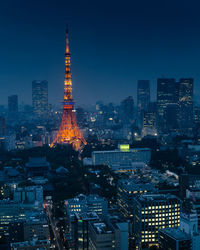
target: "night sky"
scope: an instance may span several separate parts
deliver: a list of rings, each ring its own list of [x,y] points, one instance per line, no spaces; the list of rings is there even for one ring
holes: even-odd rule
[[[72,57],[73,94],[77,104],[92,104],[99,100],[118,103],[129,95],[133,95],[136,102],[136,93],[137,79],[150,79],[152,88],[152,97],[155,98],[156,84],[156,79],[163,76],[168,77],[195,77],[195,95],[198,95],[200,79],[200,6],[199,1],[157,0],[140,0],[118,1],[110,0],[104,1],[70,0],[9,0],[1,1],[0,12],[0,84],[1,88],[0,95],[0,104],[7,104],[7,96],[13,94],[19,94],[19,102],[31,104],[31,80],[49,80],[49,103],[59,104],[63,96],[65,37],[65,27],[68,20],[70,36],[70,46]]]

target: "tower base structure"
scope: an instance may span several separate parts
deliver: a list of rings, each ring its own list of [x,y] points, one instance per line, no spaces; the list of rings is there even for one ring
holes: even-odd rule
[[[50,147],[55,147],[56,144],[72,144],[73,148],[76,150],[80,150],[83,146],[87,144],[77,124],[75,114],[72,109],[65,109],[67,110],[63,110],[62,119],[60,126],[60,127],[55,138],[51,144]]]

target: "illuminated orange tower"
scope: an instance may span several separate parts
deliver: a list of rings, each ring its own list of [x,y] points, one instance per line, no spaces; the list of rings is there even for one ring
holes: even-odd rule
[[[53,147],[57,144],[72,144],[72,145],[75,150],[80,150],[82,146],[86,144],[86,142],[77,124],[76,119],[74,107],[74,101],[72,95],[72,88],[71,67],[71,55],[69,51],[69,47],[68,28],[66,31],[66,43],[65,64],[65,72],[64,91],[63,112],[62,116],[62,120],[58,131],[56,136],[50,146],[51,147]]]

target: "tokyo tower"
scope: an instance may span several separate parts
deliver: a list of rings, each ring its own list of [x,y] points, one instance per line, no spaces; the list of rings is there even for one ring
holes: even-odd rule
[[[63,109],[62,118],[60,126],[56,136],[50,146],[50,147],[54,147],[57,144],[72,144],[73,148],[78,151],[82,148],[82,146],[86,144],[86,141],[83,136],[77,124],[74,107],[75,102],[74,101],[72,95],[72,88],[71,67],[71,55],[69,51],[69,44],[68,29],[66,29],[66,42],[65,63],[65,73],[64,88],[64,92]]]

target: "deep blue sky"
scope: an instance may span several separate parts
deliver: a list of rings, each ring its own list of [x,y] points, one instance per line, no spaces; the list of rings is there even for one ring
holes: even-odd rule
[[[35,79],[44,79],[49,81],[49,102],[55,104],[60,102],[63,96],[65,37],[65,25],[67,19],[69,24],[74,97],[78,104],[89,103],[95,103],[98,99],[107,102],[118,102],[127,96],[132,94],[136,100],[136,88],[138,79],[150,79],[152,88],[152,96],[155,97],[156,85],[156,79],[163,75],[167,77],[194,77],[196,94],[198,95],[200,79],[200,6],[199,1],[172,0],[128,0],[121,1],[111,0],[95,0],[91,1],[83,0],[9,0],[1,2],[0,11],[0,88],[0,104],[7,104],[7,95],[18,94],[20,102],[31,103],[31,82]]]

